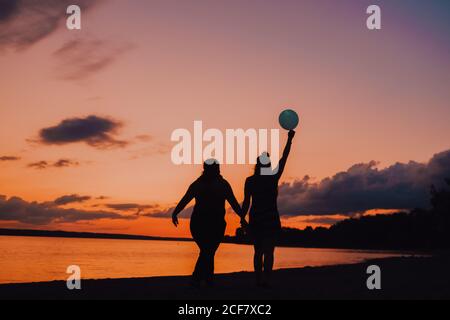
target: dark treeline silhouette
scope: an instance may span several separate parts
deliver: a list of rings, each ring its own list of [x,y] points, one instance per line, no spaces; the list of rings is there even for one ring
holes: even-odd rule
[[[364,216],[345,220],[337,223],[329,228],[320,227],[314,228],[308,227],[303,230],[287,228],[283,228],[282,233],[278,241],[279,246],[292,246],[315,247],[370,249],[411,250],[429,250],[450,249],[450,189],[438,189],[432,186],[431,191],[431,209],[415,209],[409,212],[403,212],[387,215]],[[236,232],[236,236],[226,240],[242,243],[249,243],[248,238],[243,229],[239,228]],[[445,181],[450,187],[450,178]]]

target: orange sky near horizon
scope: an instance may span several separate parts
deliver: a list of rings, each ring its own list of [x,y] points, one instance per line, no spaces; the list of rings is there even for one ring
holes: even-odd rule
[[[180,199],[189,185],[201,172],[201,166],[176,166],[170,161],[171,133],[178,128],[192,129],[194,120],[201,120],[206,128],[278,128],[277,117],[284,108],[291,107],[300,113],[301,123],[283,179],[288,182],[310,175],[316,182],[346,169],[355,164],[377,160],[381,168],[400,162],[426,162],[436,153],[449,149],[450,128],[448,124],[450,92],[448,43],[443,43],[436,28],[417,11],[409,11],[404,15],[398,5],[383,2],[384,26],[380,32],[369,32],[365,26],[367,1],[337,3],[333,1],[287,1],[282,4],[272,1],[258,3],[192,0],[181,3],[170,1],[111,1],[100,3],[83,15],[83,28],[80,32],[64,29],[64,19],[57,30],[43,39],[21,50],[0,46],[0,156],[16,156],[20,161],[0,161],[0,195],[20,197],[27,201],[47,202],[69,194],[87,195],[94,198],[75,207],[90,210],[103,203],[134,203],[171,208]],[[103,150],[81,143],[62,145],[43,145],[35,143],[40,129],[54,126],[65,119],[89,115],[104,116],[124,123],[116,138],[132,141],[128,147]],[[178,230],[173,227],[169,219],[140,217],[134,220],[102,220],[85,222],[32,225],[0,220],[0,227],[16,227],[171,236],[189,235],[188,220],[183,220]],[[224,165],[221,172],[231,184],[238,200],[242,202],[245,177],[251,174],[253,165]],[[60,159],[71,159],[79,163],[76,167],[33,169],[28,164],[41,161],[54,162]],[[325,224],[306,222],[311,216],[283,219],[283,225],[294,227],[317,226]],[[61,47],[73,41],[79,44],[67,55],[56,54]],[[98,70],[84,69],[84,61],[105,62]],[[229,225],[226,233],[233,234],[238,222],[234,215],[228,215]],[[416,24],[411,26],[408,14],[417,16]],[[101,196],[109,197],[102,201],[94,199]],[[282,132],[282,145],[287,136]]]

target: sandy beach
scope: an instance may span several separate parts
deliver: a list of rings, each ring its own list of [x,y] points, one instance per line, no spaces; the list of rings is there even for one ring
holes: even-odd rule
[[[311,268],[277,270],[273,276],[273,286],[269,289],[255,288],[253,274],[247,272],[217,275],[215,287],[209,288],[193,288],[189,286],[189,278],[183,276],[125,279],[82,280],[82,290],[69,291],[64,281],[24,284],[0,285],[0,299],[69,299],[127,299],[172,300],[227,300],[253,299],[274,300],[285,299],[289,300],[306,299],[450,299],[450,276],[448,272],[450,264],[450,259],[446,257],[435,257],[431,258],[393,258],[369,261],[367,263]],[[368,266],[374,264],[380,266],[382,273],[382,290],[369,291],[366,286],[367,275],[366,271]]]

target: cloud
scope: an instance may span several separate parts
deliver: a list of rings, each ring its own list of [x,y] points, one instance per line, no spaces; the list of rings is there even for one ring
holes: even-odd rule
[[[9,20],[14,14],[16,14],[19,8],[19,1],[5,0],[0,0],[0,22]]]
[[[0,48],[9,47],[16,49],[25,49],[49,36],[60,27],[64,25],[65,20],[67,17],[66,8],[74,2],[68,0],[0,0]],[[98,4],[101,0],[77,0],[76,4],[80,6],[84,14]]]
[[[75,118],[65,119],[55,126],[42,129],[39,133],[40,139],[39,143],[50,145],[62,145],[82,142],[98,149],[121,148],[127,146],[129,142],[118,140],[114,137],[122,126],[122,123],[108,118],[91,115],[84,118]]]
[[[47,161],[40,161],[28,164],[27,167],[36,169],[41,170],[51,168],[57,168],[74,167],[79,166],[79,162],[73,160],[67,159],[61,159],[57,161],[52,163],[51,163]]]
[[[128,216],[106,211],[91,211],[72,209],[65,209],[55,206],[53,202],[40,203],[36,202],[28,202],[18,197],[12,197],[8,199],[4,196],[0,196],[0,221],[15,221],[28,224],[37,225],[46,225],[52,223],[72,223],[82,221],[91,221],[103,219],[126,220],[132,220],[137,218],[134,216]]]
[[[137,140],[141,142],[151,142],[154,138],[153,136],[146,134],[136,135],[136,140]]]
[[[429,191],[432,184],[440,185],[444,182],[444,178],[450,177],[450,150],[435,155],[428,163],[419,163],[412,161],[408,163],[398,163],[384,169],[378,169],[376,161],[354,165],[346,171],[338,173],[334,176],[315,183],[307,176],[303,179],[290,184],[284,183],[279,187],[279,212],[285,216],[318,215],[325,215],[340,214],[351,215],[374,209],[409,209],[429,206]]]
[[[315,224],[328,225],[333,225],[341,221],[346,218],[335,216],[337,217],[330,216],[326,216],[328,217],[318,217],[302,220],[302,222],[307,223]]]
[[[1,156],[0,158],[0,162],[13,161],[17,161],[21,159],[20,157],[10,156]]]
[[[0,50],[8,48],[15,50],[24,50],[54,33],[59,28],[65,28],[65,22],[68,16],[65,11],[69,5],[74,5],[73,1],[67,0],[0,0]],[[60,48],[54,51],[54,55],[59,61],[58,73],[60,78],[67,80],[80,80],[88,77],[108,67],[121,55],[135,46],[130,44],[114,45],[108,42],[87,38],[85,34],[78,38],[72,39],[62,44]],[[75,4],[81,7],[83,15],[103,1],[101,0],[78,0]]]
[[[124,44],[119,46],[111,44],[102,40],[81,38],[71,40],[65,43],[57,50],[52,54],[61,62],[58,71],[59,77],[65,80],[71,80],[75,81],[84,79],[105,69],[113,63],[122,55],[133,48],[133,46],[129,44]]]
[[[151,218],[171,218],[171,215],[175,207],[171,207],[162,211],[160,208],[156,208],[152,210],[141,215],[143,216]],[[189,207],[188,207],[181,212],[178,216],[178,218],[183,219],[188,219],[191,217],[194,207],[193,206]]]
[[[133,203],[120,203],[118,204],[104,204],[103,206],[110,209],[118,211],[125,212],[136,211],[136,215],[140,215],[143,211],[147,211],[149,209],[154,209],[158,207],[157,205],[144,205]]]
[[[73,195],[65,195],[58,198],[54,200],[54,202],[55,204],[60,206],[69,204],[74,203],[81,203],[89,200],[92,198],[89,196],[80,196],[76,194],[71,194]]]
[[[38,161],[40,162],[36,162],[28,164],[28,167],[31,168],[38,169],[40,170],[48,168],[51,165],[46,161]]]
[[[79,162],[68,159],[61,159],[57,161],[53,164],[53,167],[60,168],[66,167],[70,167],[79,166]]]

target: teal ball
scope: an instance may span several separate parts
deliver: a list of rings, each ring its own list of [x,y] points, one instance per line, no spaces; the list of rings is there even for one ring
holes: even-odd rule
[[[294,110],[288,109],[282,112],[279,117],[279,122],[282,128],[286,130],[293,130],[298,127],[299,121],[299,116]]]

